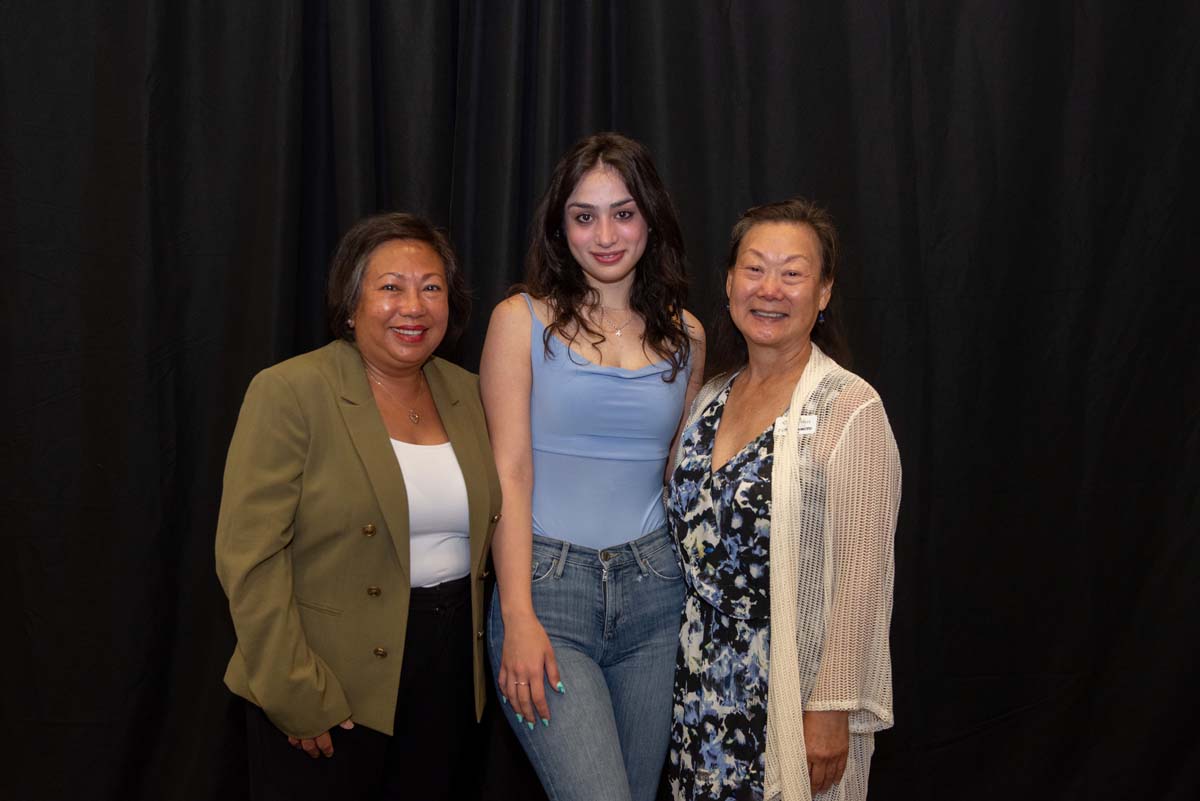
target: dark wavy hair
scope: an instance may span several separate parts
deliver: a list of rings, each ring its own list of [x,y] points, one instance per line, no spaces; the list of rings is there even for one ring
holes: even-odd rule
[[[836,278],[839,265],[839,237],[831,215],[823,208],[806,198],[794,197],[789,199],[752,207],[742,214],[732,228],[728,253],[723,272],[725,276],[736,264],[743,239],[757,225],[767,223],[788,223],[808,226],[814,233],[818,241],[821,263],[821,281],[831,285]],[[712,346],[709,351],[709,375],[718,375],[738,369],[748,361],[746,340],[733,323],[726,305],[722,303],[713,326]],[[850,367],[850,352],[841,328],[838,310],[838,294],[834,293],[824,312],[824,321],[815,324],[810,339],[827,355],[844,367]]]
[[[676,210],[645,146],[619,133],[596,133],[577,142],[559,161],[533,218],[530,248],[527,255],[525,284],[516,288],[547,302],[554,316],[544,333],[544,347],[550,356],[550,337],[557,334],[571,341],[582,331],[602,342],[606,337],[588,321],[581,311],[600,302],[570,251],[562,223],[567,200],[585,174],[600,163],[620,176],[649,225],[647,246],[636,267],[629,306],[645,320],[645,343],[668,360],[672,368],[663,380],[673,381],[690,357],[690,341],[683,318],[687,287],[685,248]]]
[[[446,274],[449,314],[447,333],[440,347],[453,343],[466,327],[471,307],[471,297],[451,243],[444,232],[422,217],[400,212],[390,212],[367,217],[355,224],[341,239],[331,263],[326,296],[326,309],[329,327],[335,337],[354,342],[354,330],[349,322],[358,307],[366,268],[375,249],[392,240],[413,240],[428,244],[441,259]]]

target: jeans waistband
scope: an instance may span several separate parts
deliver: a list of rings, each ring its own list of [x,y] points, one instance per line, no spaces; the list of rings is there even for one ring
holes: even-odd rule
[[[634,540],[598,550],[548,537],[533,535],[534,548],[554,551],[558,557],[555,573],[560,576],[566,563],[599,569],[616,569],[622,566],[636,565],[641,572],[650,572],[644,558],[664,548],[673,548],[674,544],[666,525]]]

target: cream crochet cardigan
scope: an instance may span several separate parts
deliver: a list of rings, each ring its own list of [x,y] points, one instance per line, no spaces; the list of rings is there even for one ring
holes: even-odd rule
[[[888,639],[893,589],[893,542],[901,491],[901,468],[896,444],[878,394],[866,381],[841,367],[814,345],[787,412],[775,422],[770,545],[770,609],[771,621],[765,798],[786,801],[811,801],[802,716],[804,710],[849,710],[850,744],[846,770],[842,782],[817,796],[816,801],[860,801],[865,800],[874,733],[893,725],[891,670]],[[689,427],[732,378],[725,376],[710,381],[699,393],[689,414]]]

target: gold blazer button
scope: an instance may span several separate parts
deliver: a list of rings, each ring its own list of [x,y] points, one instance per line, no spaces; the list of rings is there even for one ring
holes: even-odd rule
[[[368,596],[373,597],[377,597],[381,595],[381,588],[377,586],[369,586],[366,591]]]
[[[373,650],[373,654],[377,657],[382,658],[386,658],[387,654],[387,650],[381,647],[377,647]]]
[[[361,530],[363,535],[370,537],[374,536],[376,533],[376,526],[372,523],[367,523]]]
[[[501,513],[496,513],[498,514],[494,514],[491,518],[491,522],[494,523],[498,522],[501,517]]]

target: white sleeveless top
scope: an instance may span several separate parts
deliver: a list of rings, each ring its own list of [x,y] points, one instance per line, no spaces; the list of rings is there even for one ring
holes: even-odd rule
[[[462,473],[451,443],[432,445],[418,445],[391,439],[403,475],[408,497],[411,587],[428,587],[467,576],[470,571],[469,516],[467,491]]]

